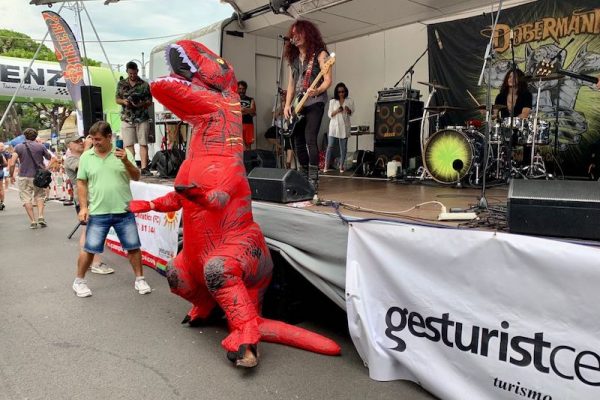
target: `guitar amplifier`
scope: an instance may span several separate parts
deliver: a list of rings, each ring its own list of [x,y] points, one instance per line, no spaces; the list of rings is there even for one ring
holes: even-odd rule
[[[402,87],[396,87],[392,88],[385,88],[379,91],[378,92],[378,102],[392,101],[409,100],[418,100],[420,97],[420,91],[412,89],[408,92],[406,88]]]
[[[508,196],[508,212],[507,219],[510,232],[517,233],[562,237],[600,240],[600,183],[595,181],[533,180],[513,180],[510,185]]]

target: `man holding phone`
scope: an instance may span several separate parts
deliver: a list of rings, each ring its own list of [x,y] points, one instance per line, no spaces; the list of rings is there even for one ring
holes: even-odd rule
[[[128,150],[135,156],[135,151],[134,144],[137,142],[140,148],[140,156],[142,171],[142,175],[151,175],[148,166],[148,138],[150,131],[150,115],[148,110],[152,103],[152,98],[149,85],[138,76],[138,67],[135,62],[131,61],[126,64],[127,79],[123,79],[118,83],[116,95],[116,103],[122,105],[121,118],[121,131],[124,147]]]
[[[145,280],[143,274],[141,252],[141,246],[134,214],[126,209],[132,198],[129,180],[139,180],[141,174],[129,150],[112,147],[112,131],[110,125],[103,121],[98,121],[89,129],[93,147],[81,154],[77,178],[77,187],[80,205],[79,220],[87,223],[85,242],[79,256],[76,277],[73,283],[73,290],[78,297],[90,297],[92,293],[85,280],[85,275],[93,260],[94,255],[103,252],[104,243],[110,228],[114,228],[123,249],[127,254],[136,277],[134,288],[141,294],[151,293],[151,289]]]

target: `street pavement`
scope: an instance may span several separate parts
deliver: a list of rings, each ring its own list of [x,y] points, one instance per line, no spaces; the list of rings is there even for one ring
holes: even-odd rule
[[[280,345],[264,343],[260,345],[260,365],[252,370],[237,370],[226,358],[220,342],[226,335],[226,325],[217,323],[198,329],[179,324],[190,306],[186,301],[170,293],[166,278],[145,266],[145,275],[154,292],[140,296],[133,288],[134,276],[126,260],[107,251],[105,261],[117,270],[114,274],[103,276],[90,273],[86,277],[94,295],[89,298],[77,298],[71,288],[75,271],[79,232],[69,241],[67,236],[77,223],[74,210],[57,202],[47,202],[46,212],[47,228],[32,231],[15,189],[8,189],[5,210],[0,212],[0,400],[45,399],[339,399],[394,399],[423,400],[435,398],[410,381],[378,382],[371,380],[346,330],[311,320],[298,325],[323,333],[342,345],[342,357],[328,357]]]

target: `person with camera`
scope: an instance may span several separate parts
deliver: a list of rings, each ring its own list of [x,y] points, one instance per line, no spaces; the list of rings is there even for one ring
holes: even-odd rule
[[[14,152],[9,162],[9,172],[11,183],[17,182],[20,197],[30,222],[30,229],[43,228],[47,226],[44,216],[45,195],[44,188],[34,185],[34,179],[38,170],[45,169],[43,159],[52,160],[52,156],[43,144],[36,142],[38,134],[36,130],[32,128],[26,128],[23,133],[25,137],[25,142],[15,146]],[[15,178],[14,173],[16,162],[18,161],[20,165],[18,179]],[[34,201],[36,203],[38,211],[38,217],[36,220],[33,208]]]
[[[132,198],[130,180],[139,180],[140,173],[130,152],[122,147],[112,147],[112,127],[104,121],[97,121],[90,129],[89,133],[94,147],[84,152],[80,158],[77,176],[77,185],[80,208],[79,221],[87,223],[85,243],[79,255],[76,276],[72,287],[77,297],[88,297],[92,295],[85,279],[85,274],[92,264],[94,255],[103,252],[105,240],[111,228],[114,228],[122,248],[126,252],[135,275],[134,289],[141,294],[151,293],[151,289],[143,275],[140,238],[138,234],[135,216],[127,207]]]
[[[152,99],[149,84],[143,80],[138,75],[138,67],[135,62],[131,61],[126,64],[126,69],[128,77],[119,81],[116,94],[116,103],[122,105],[121,118],[121,136],[123,139],[125,148],[135,156],[135,151],[134,144],[138,142],[140,149],[140,156],[142,171],[142,175],[148,176],[151,175],[148,166],[149,162],[148,155],[148,138],[150,131],[150,115],[148,109],[152,104]]]
[[[355,108],[353,100],[348,97],[349,91],[345,84],[341,82],[336,85],[334,92],[334,98],[329,101],[328,115],[330,119],[328,135],[328,141],[324,168],[323,172],[326,173],[331,164],[332,155],[336,142],[339,146],[340,155],[339,166],[340,173],[344,173],[344,164],[346,159],[347,147],[347,143],[351,128],[350,117],[353,113]]]

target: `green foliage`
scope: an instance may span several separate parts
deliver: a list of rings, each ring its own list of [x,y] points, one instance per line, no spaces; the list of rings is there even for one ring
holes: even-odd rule
[[[22,126],[27,127],[31,127],[37,129],[46,129],[50,127],[50,124],[48,118],[42,118],[39,111],[30,105],[24,104],[22,107],[21,122]]]
[[[28,36],[18,32],[4,29],[0,29],[0,55],[10,57],[29,59],[33,58],[39,44]],[[49,48],[45,45],[43,45],[36,59],[46,61],[57,61],[54,51]],[[101,62],[83,57],[84,65],[95,66],[100,66]]]

